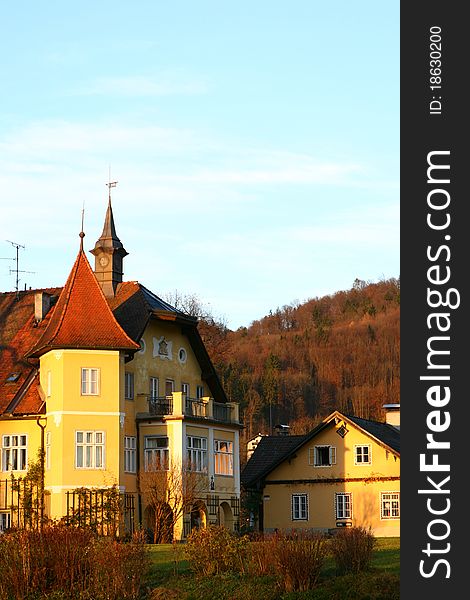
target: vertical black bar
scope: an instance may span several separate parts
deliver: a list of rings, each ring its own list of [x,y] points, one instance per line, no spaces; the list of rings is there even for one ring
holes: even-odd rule
[[[466,549],[469,527],[466,519],[466,443],[469,433],[466,429],[466,408],[468,393],[466,389],[468,313],[467,220],[466,216],[469,194],[466,188],[468,150],[465,146],[469,128],[466,99],[468,29],[464,3],[429,0],[422,2],[401,2],[401,284],[401,433],[402,441],[401,464],[401,599],[425,598],[429,600],[465,597],[467,585]]]
[[[104,535],[104,519],[105,515],[104,500],[104,492],[102,489],[100,493],[101,511],[101,519],[100,517],[101,525],[101,535]]]

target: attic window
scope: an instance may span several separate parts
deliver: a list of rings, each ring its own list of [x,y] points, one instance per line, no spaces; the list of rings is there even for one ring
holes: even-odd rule
[[[21,374],[21,372],[13,372],[15,373],[11,373],[6,379],[6,382],[8,383],[12,383],[17,382]]]

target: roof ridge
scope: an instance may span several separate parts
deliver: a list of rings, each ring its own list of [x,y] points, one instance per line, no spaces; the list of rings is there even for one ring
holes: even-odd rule
[[[65,302],[61,315],[59,315],[59,321],[56,327],[54,332],[49,341],[52,342],[57,336],[61,326],[65,317],[67,307],[70,300],[71,292],[73,288],[73,283],[75,280],[78,270],[79,263],[79,259],[84,253],[82,247],[81,247],[65,285],[64,286],[59,297],[59,302],[62,295],[67,288],[68,288],[64,302]],[[47,331],[47,327],[44,333],[44,336]]]

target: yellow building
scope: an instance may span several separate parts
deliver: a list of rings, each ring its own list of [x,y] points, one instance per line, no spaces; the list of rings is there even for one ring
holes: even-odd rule
[[[197,319],[176,310],[138,282],[122,280],[123,260],[127,253],[116,234],[110,199],[102,234],[91,252],[96,259],[93,270],[84,252],[82,232],[78,255],[64,287],[0,294],[0,529],[4,529],[21,519],[21,510],[15,504],[15,487],[10,478],[24,478],[30,464],[39,458],[38,450],[43,449],[45,503],[39,506],[45,516],[55,519],[76,514],[78,505],[84,499],[75,490],[95,490],[118,489],[125,501],[127,525],[131,527],[139,522],[150,529],[155,527],[155,511],[149,495],[148,473],[177,471],[197,478],[192,499],[172,527],[171,537],[182,538],[195,526],[210,522],[224,524],[234,530],[238,525],[240,498],[238,405],[228,401],[197,328]]]
[[[356,526],[370,527],[376,536],[400,536],[400,465],[399,426],[344,415],[335,411],[306,436],[263,436],[241,474],[242,486],[258,505],[258,521],[259,529],[266,532],[297,529],[332,532],[341,527]],[[397,412],[393,421],[397,423]]]

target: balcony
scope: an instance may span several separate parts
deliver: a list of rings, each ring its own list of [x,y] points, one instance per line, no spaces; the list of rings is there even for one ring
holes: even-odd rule
[[[165,396],[161,397],[149,397],[149,411],[151,415],[158,416],[162,416],[169,415],[173,414],[173,400],[172,396]]]
[[[193,398],[186,396],[181,392],[173,392],[171,395],[158,397],[148,396],[148,411],[150,415],[159,417],[176,416],[182,416],[196,419],[217,421],[217,422],[239,424],[238,403],[217,403],[211,397]]]

